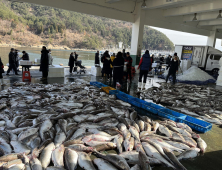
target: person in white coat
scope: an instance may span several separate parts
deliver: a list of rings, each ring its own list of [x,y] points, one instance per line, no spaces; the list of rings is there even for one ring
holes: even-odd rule
[[[52,65],[53,59],[52,55],[51,54],[51,49],[47,50],[49,51],[48,55],[49,65]]]

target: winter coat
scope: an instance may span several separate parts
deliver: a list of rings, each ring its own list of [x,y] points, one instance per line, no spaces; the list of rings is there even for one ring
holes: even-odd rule
[[[11,52],[9,54],[9,64],[15,64],[15,53]]]
[[[103,62],[103,73],[108,74],[112,73],[111,72],[111,68],[110,67],[111,61],[109,56],[105,56]]]
[[[72,67],[74,67],[74,63],[75,59],[73,55],[70,54],[69,62],[69,66]]]
[[[144,54],[140,61],[139,67],[137,67],[141,69],[139,70],[142,70],[149,71],[151,67],[151,59],[149,54]]]
[[[95,64],[100,64],[99,57],[99,53],[95,53]]]
[[[166,61],[166,65],[167,63],[169,65],[171,61],[171,58],[167,57]]]
[[[29,56],[28,53],[24,53],[26,54],[23,54],[22,59],[25,60],[29,60]]]
[[[1,57],[0,60],[0,74],[3,73],[4,73],[4,71],[3,66],[4,66],[1,60]]]
[[[133,61],[131,57],[130,56],[125,58],[125,62],[128,62],[127,67],[127,71],[130,71],[132,67],[132,61]]]
[[[78,58],[78,54],[75,54],[75,60],[76,62]]]
[[[119,58],[115,58],[112,65],[113,65],[113,78],[115,79],[122,78],[123,74],[123,71],[124,61],[123,57],[117,57]]]
[[[41,58],[40,71],[44,72],[48,72],[49,70],[49,66],[48,53],[49,53],[48,50],[44,50],[42,51],[41,52]]]
[[[178,71],[179,64],[178,63],[180,62],[172,60],[170,63],[170,67],[169,72],[172,73],[176,73],[176,71]]]

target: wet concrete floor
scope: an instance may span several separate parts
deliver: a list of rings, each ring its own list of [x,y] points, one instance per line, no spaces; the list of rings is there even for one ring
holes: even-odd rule
[[[201,138],[206,142],[208,146],[204,155],[201,155],[191,160],[184,160],[180,162],[188,169],[186,170],[221,170],[222,168],[222,129],[215,125],[214,124],[212,130],[204,134],[200,134]],[[92,76],[88,74],[82,75],[77,75],[75,74],[66,76],[65,78],[48,78],[48,80],[43,82],[40,81],[41,75],[38,71],[35,70],[31,72],[32,76],[32,80],[31,83],[37,83],[50,84],[57,83],[61,84],[69,82],[75,82],[79,80],[77,79],[83,79],[89,81],[98,81],[110,86],[113,82],[108,82],[100,77],[98,77]],[[123,87],[122,91],[136,97],[138,78],[138,74],[136,74],[131,84],[127,83],[124,84]],[[7,86],[1,87],[0,90],[3,90],[11,86],[14,82],[18,81],[22,81],[22,80],[21,72],[19,76],[12,75],[10,76],[4,76],[4,80],[6,84],[7,82]],[[154,86],[158,86],[157,82],[161,82],[165,81],[162,79],[158,79],[156,76],[152,78],[148,78],[147,85],[146,83],[146,88],[148,88]],[[140,109],[139,108],[138,113],[145,114],[147,114],[154,119],[158,119],[156,116],[151,113],[149,113],[144,110]],[[166,167],[161,166],[157,166],[153,169],[158,170],[164,170],[171,169]],[[222,90],[222,87],[218,86],[217,87],[215,84],[211,84],[207,86]],[[82,169],[78,167],[77,169]]]

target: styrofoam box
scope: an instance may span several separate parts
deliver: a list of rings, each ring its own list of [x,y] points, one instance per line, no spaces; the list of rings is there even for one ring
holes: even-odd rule
[[[181,60],[181,65],[180,65],[182,70],[184,71],[188,70],[191,66],[191,60]]]
[[[152,63],[152,67],[157,67],[161,64],[158,63]]]
[[[19,61],[20,65],[32,65],[33,64],[32,61],[26,60],[21,60]]]
[[[97,67],[93,66],[91,68],[91,74],[94,76],[102,76],[101,69],[102,71],[101,67]]]
[[[63,77],[66,75],[64,74],[65,68],[58,65],[53,65],[55,66],[49,66],[48,78],[49,77]]]
[[[39,59],[35,59],[35,63],[40,63],[41,60]]]

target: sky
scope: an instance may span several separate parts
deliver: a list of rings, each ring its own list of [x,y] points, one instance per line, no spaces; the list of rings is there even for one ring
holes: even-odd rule
[[[183,45],[206,45],[207,41],[207,37],[206,36],[202,36],[194,34],[187,33],[176,31],[165,29],[155,27],[151,27],[153,28],[160,31],[166,35],[174,44]],[[218,39],[216,41],[216,46],[215,48],[220,50],[222,51],[221,41],[222,40]]]

